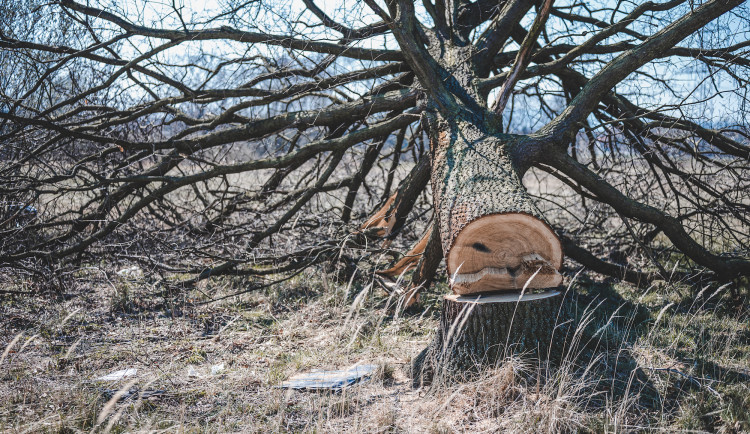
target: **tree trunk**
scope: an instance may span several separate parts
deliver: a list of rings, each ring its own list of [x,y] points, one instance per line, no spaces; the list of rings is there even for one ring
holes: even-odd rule
[[[430,383],[435,376],[446,375],[451,376],[474,373],[483,366],[494,366],[508,356],[517,353],[534,354],[540,357],[546,357],[552,343],[556,325],[565,319],[560,319],[562,298],[561,291],[550,290],[540,293],[528,293],[521,296],[521,292],[507,292],[489,295],[445,295],[439,330],[432,343],[415,358],[412,364],[412,376],[415,386]],[[561,336],[562,332],[558,331],[556,336]]]
[[[431,381],[435,375],[470,374],[483,366],[494,365],[512,353],[529,351],[546,358],[553,336],[562,298],[559,291],[551,289],[541,293],[526,292],[527,289],[557,287],[561,282],[560,269],[563,257],[561,243],[527,193],[521,181],[528,149],[519,137],[487,132],[489,128],[465,121],[432,118],[430,126],[433,163],[432,182],[437,227],[454,295],[445,296],[440,327],[432,343],[413,362],[412,373],[415,384]]]
[[[470,122],[454,121],[441,121],[434,129],[432,144],[433,160],[432,183],[435,207],[444,255],[454,294],[466,294],[502,290],[516,290],[522,288],[546,288],[559,286],[561,279],[559,271],[563,257],[561,243],[527,193],[520,179],[524,148],[520,138],[502,134],[489,134]]]

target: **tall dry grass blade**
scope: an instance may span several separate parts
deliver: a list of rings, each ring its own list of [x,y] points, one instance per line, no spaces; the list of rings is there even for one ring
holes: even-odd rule
[[[527,280],[524,284],[520,293],[517,301],[515,305],[511,320],[508,326],[509,331],[513,326],[513,324],[518,307],[527,288],[530,283],[538,274],[542,269],[540,266]],[[510,334],[509,332],[506,338],[505,346],[503,350],[504,354],[503,356],[506,357],[508,356],[507,352],[510,338]]]
[[[64,325],[68,320],[69,320],[83,308],[78,307],[80,308],[78,308],[74,310],[70,313],[60,322],[60,326]]]
[[[674,302],[670,302],[660,310],[652,327],[647,336],[647,340],[651,335],[656,328],[666,311],[675,304]]]
[[[110,432],[114,426],[121,417],[123,413],[128,407],[124,406],[119,409],[117,413],[112,417],[103,431],[105,434]],[[139,393],[137,400],[133,408],[134,412],[137,412],[144,400],[141,398],[141,394]],[[146,390],[156,380],[151,380],[139,389],[141,390]]]
[[[126,406],[122,406],[109,421],[103,431],[104,434],[106,434],[110,433],[115,424],[121,417],[126,408]]]
[[[7,345],[3,353],[0,357],[0,365],[1,367],[3,363],[6,358],[10,353],[12,347],[20,340],[24,333],[25,332],[21,332],[15,336],[13,340]]]
[[[446,356],[458,343],[458,339],[454,339],[464,328],[471,314],[476,306],[476,303],[470,303],[470,305],[465,305],[456,317],[452,323],[445,338],[442,343],[439,360],[444,361]],[[447,370],[448,364],[443,362],[438,365],[440,369],[435,371],[434,385],[440,383],[440,377],[446,378],[448,373]],[[482,296],[480,295],[476,297],[477,302]]]
[[[84,336],[81,336],[70,346],[63,357],[63,359],[68,359],[75,350],[82,340]]]
[[[555,343],[555,334],[559,328],[568,323],[573,321],[572,318],[566,321],[560,322],[560,318],[562,314],[565,307],[564,299],[566,300],[570,291],[577,280],[579,276],[586,268],[581,268],[572,278],[568,284],[566,290],[562,295],[563,304],[561,302],[556,315],[555,323],[548,348],[547,349],[547,360],[549,360],[552,354],[553,346],[554,341]],[[559,353],[564,354],[564,346],[563,350]],[[546,370],[550,369],[547,366],[545,369]]]
[[[116,392],[108,401],[104,406],[101,411],[97,418],[97,424],[92,432],[100,425],[104,422],[122,396],[124,396],[130,389],[139,380],[135,379],[132,379]]]
[[[26,340],[18,351],[20,353],[38,337],[39,337],[39,334],[35,334]]]

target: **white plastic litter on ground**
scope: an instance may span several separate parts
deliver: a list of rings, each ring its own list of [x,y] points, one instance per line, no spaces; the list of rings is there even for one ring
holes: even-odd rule
[[[341,390],[362,381],[368,380],[377,369],[377,365],[360,365],[348,368],[344,370],[333,370],[329,371],[321,370],[317,370],[307,373],[294,375],[286,381],[281,384],[281,388],[300,390]]]
[[[96,377],[96,381],[118,381],[123,379],[127,377],[134,376],[137,374],[137,369],[133,368],[129,368],[127,369],[121,370],[113,372],[101,377],[97,378]]]

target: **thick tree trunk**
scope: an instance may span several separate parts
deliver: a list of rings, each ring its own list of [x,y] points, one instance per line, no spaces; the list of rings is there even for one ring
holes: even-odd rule
[[[437,222],[440,232],[442,246],[453,291],[459,294],[526,288],[546,288],[558,286],[562,280],[558,272],[563,258],[561,243],[527,193],[520,180],[520,166],[523,155],[523,144],[516,137],[499,134],[489,134],[470,122],[451,122],[441,121],[432,129],[433,137],[432,144],[433,160],[432,183]]]
[[[437,226],[454,295],[445,296],[439,331],[432,343],[413,361],[412,374],[416,384],[431,380],[434,375],[472,373],[482,366],[494,365],[514,352],[531,352],[546,358],[563,298],[558,290],[550,289],[541,293],[525,291],[534,288],[555,288],[561,283],[560,269],[563,257],[561,243],[529,196],[521,182],[525,147],[519,138],[501,134],[492,134],[470,122],[439,120],[431,123],[433,165],[432,182]]]
[[[507,292],[489,295],[445,295],[439,330],[432,343],[415,358],[412,364],[412,375],[415,385],[430,383],[436,375],[454,376],[473,373],[484,366],[493,366],[508,356],[519,353],[534,354],[540,357],[546,357],[553,341],[557,324],[560,319],[562,298],[561,291],[550,290],[540,293],[528,293],[521,296],[521,292]],[[557,331],[557,336],[561,336],[563,332]]]

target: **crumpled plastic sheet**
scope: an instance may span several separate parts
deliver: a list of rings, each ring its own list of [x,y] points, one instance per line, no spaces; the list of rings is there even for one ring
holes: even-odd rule
[[[285,389],[302,390],[327,390],[340,391],[357,383],[368,380],[377,369],[377,365],[370,364],[354,366],[343,370],[317,370],[306,373],[294,375],[282,383],[280,387]]]

